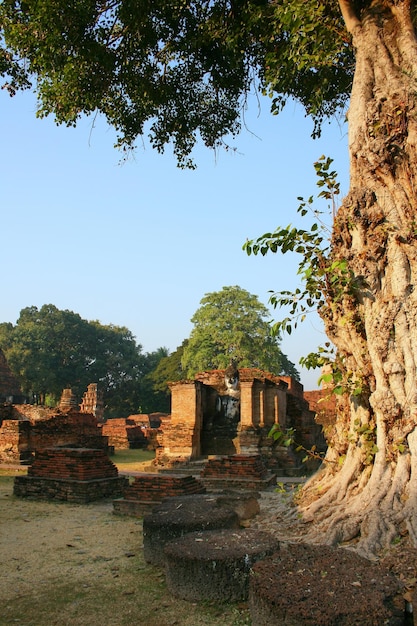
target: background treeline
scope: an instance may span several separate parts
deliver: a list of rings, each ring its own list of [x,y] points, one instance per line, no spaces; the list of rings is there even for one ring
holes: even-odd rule
[[[232,359],[241,367],[255,367],[279,374],[287,374],[299,378],[296,368],[280,350],[278,338],[271,335],[267,309],[251,294],[239,287],[224,287],[221,291],[206,294],[192,319],[194,327],[190,335],[171,355],[165,346],[147,354],[128,328],[112,325],[104,325],[97,321],[87,321],[72,311],[59,309],[50,303],[39,308],[33,306],[22,309],[15,325],[8,323],[0,323],[0,346],[28,401],[54,406],[58,403],[64,388],[71,388],[80,401],[89,383],[97,383],[103,395],[106,418],[123,417],[137,413],[170,412],[170,394],[167,382],[193,378],[195,373],[206,369],[225,368]]]
[[[60,310],[51,303],[39,308],[33,306],[23,309],[15,325],[8,323],[0,323],[0,346],[13,373],[20,383],[23,393],[32,401],[53,406],[59,403],[63,388],[71,388],[80,401],[89,383],[96,382],[103,394],[106,417],[121,417],[140,412],[169,411],[170,401],[167,385],[162,392],[154,390],[154,383],[150,376],[162,358],[168,356],[168,351],[164,346],[152,353],[145,353],[128,328],[84,320],[78,314],[68,310]]]

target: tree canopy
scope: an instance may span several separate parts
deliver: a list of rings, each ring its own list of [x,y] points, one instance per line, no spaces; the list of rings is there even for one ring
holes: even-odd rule
[[[173,352],[167,355],[160,360],[154,370],[149,375],[149,379],[152,381],[154,393],[165,394],[169,396],[169,392],[168,383],[182,380],[185,376],[182,366],[182,358],[184,350],[188,343],[188,339],[185,339],[181,345]]]
[[[270,3],[266,0],[214,0],[179,0],[117,0],[113,2],[85,0],[40,0],[35,3],[12,0],[3,0],[0,9],[0,23],[3,44],[0,59],[0,69],[5,78],[5,85],[11,94],[34,85],[39,99],[38,116],[53,114],[58,123],[73,125],[81,115],[99,111],[117,131],[119,148],[130,149],[139,136],[148,135],[153,146],[161,152],[171,141],[180,165],[191,165],[189,155],[198,139],[210,147],[225,145],[225,138],[233,136],[240,130],[242,113],[248,93],[259,90],[272,94],[272,110],[279,111],[289,97],[299,100],[316,121],[318,130],[322,119],[346,103],[353,76],[353,57],[348,35],[336,2],[332,1],[310,3],[303,0]]]
[[[97,382],[104,398],[106,417],[121,417],[144,410],[162,410],[156,405],[157,399],[150,397],[151,391],[145,383],[145,377],[167,353],[166,348],[146,356],[128,328],[111,325],[103,325],[97,321],[86,321],[73,311],[59,309],[50,303],[39,308],[33,306],[22,309],[15,326],[9,323],[0,324],[0,343],[11,369],[20,382],[24,393],[42,403],[48,398],[52,404],[59,402],[63,388],[71,388],[80,401],[90,382]]]
[[[277,374],[287,374],[299,379],[299,375],[295,367],[280,350],[278,337],[271,335],[270,314],[267,308],[261,303],[256,296],[237,286],[228,286],[219,291],[206,294],[201,301],[201,307],[196,311],[191,320],[194,325],[187,343],[184,348],[181,362],[185,377],[192,379],[197,372],[209,369],[226,369],[232,360],[239,367],[249,367],[262,369]]]

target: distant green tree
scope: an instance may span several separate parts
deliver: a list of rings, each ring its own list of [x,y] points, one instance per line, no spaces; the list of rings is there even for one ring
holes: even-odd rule
[[[0,348],[4,351],[11,349],[12,339],[13,324],[9,322],[0,323]]]
[[[160,360],[155,369],[148,374],[147,378],[152,386],[153,397],[158,399],[158,406],[160,411],[169,413],[171,409],[171,395],[168,383],[184,379],[184,374],[181,362],[184,350],[188,343],[188,338],[171,354],[168,354]]]
[[[72,311],[60,310],[51,303],[39,308],[32,306],[22,310],[15,326],[8,323],[0,324],[0,346],[3,350],[11,369],[20,382],[24,393],[35,396],[42,404],[48,395],[48,403],[57,402],[64,388],[71,387],[79,400],[90,382],[97,382],[103,393],[107,412],[119,416],[127,415],[137,409],[140,403],[139,392],[146,359],[132,334],[127,328],[110,325],[105,326],[96,321],[88,322]]]
[[[201,306],[191,319],[194,326],[187,344],[184,348],[181,362],[185,378],[193,378],[196,373],[208,369],[222,369],[227,367],[232,359],[239,367],[248,367],[259,368],[277,374],[291,375],[298,380],[299,374],[294,366],[282,352],[279,346],[279,337],[271,335],[271,327],[269,322],[270,314],[267,308],[259,302],[258,297],[237,286],[225,287],[220,291],[206,294],[201,301]]]
[[[77,314],[70,311],[61,311],[52,305],[45,305],[39,310],[33,306],[21,310],[16,326],[2,323],[0,335],[1,346],[13,372],[18,378],[25,394],[35,396],[42,404],[47,394],[52,402],[58,400],[63,388],[71,386],[76,392],[79,383],[83,384],[83,374],[95,359],[89,348],[89,340],[88,323]]]
[[[145,370],[146,357],[142,352],[142,346],[137,344],[132,332],[125,327],[110,325],[103,326],[97,320],[89,323],[93,331],[92,337],[95,336],[96,346],[96,357],[89,367],[88,372],[91,380],[99,382],[104,394],[106,417],[125,417],[138,411],[141,401],[141,385]]]
[[[185,348],[188,344],[189,340],[185,339],[179,347],[172,353],[161,359],[157,366],[150,376],[152,379],[154,386],[154,390],[164,392],[169,394],[168,383],[181,380],[185,377],[182,365],[182,359]]]
[[[140,387],[141,412],[146,413],[161,412],[166,413],[170,413],[170,399],[169,394],[166,389],[160,389],[156,388],[153,377],[154,372],[158,369],[160,363],[169,357],[169,350],[165,347],[161,347],[155,351],[146,354],[145,361],[144,375]]]

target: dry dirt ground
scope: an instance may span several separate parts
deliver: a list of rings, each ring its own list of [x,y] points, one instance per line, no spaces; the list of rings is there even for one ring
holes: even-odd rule
[[[103,501],[86,505],[31,501],[13,497],[13,476],[4,476],[0,474],[0,625],[41,626],[191,626],[243,626],[251,623],[247,604],[221,605],[206,603],[194,604],[176,599],[166,589],[164,571],[144,563],[142,545],[142,519],[114,515],[112,501]],[[261,514],[249,523],[253,527],[268,531],[282,538],[282,512],[287,507],[285,495],[270,491],[261,495]],[[388,565],[390,570],[411,587],[417,582],[417,558],[415,550],[405,549],[400,545],[393,549]],[[352,601],[352,587],[348,584],[346,594],[338,597],[342,605]],[[324,577],[318,595],[326,594],[328,585]],[[296,597],[296,586],[293,591],[286,589],[290,596]]]
[[[31,501],[13,497],[13,477],[0,477],[0,626],[16,624],[22,626],[143,626],[242,626],[250,623],[246,604],[221,606],[207,604],[197,605],[176,599],[166,591],[163,571],[146,564],[143,559],[142,540],[142,519],[114,515],[111,500],[85,505]]]

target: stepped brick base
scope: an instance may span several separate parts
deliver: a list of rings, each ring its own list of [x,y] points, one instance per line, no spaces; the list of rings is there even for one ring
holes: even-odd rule
[[[123,499],[117,500],[113,503],[115,513],[140,517],[154,506],[166,498],[189,495],[202,494],[207,491],[200,481],[189,475],[183,475],[167,474],[163,475],[148,473],[143,473],[135,476],[135,480],[128,488],[124,494]]]
[[[28,475],[39,477],[80,480],[81,481],[114,477],[118,476],[118,469],[103,450],[86,448],[49,448],[37,451],[33,464],[28,470]]]
[[[124,477],[119,477],[117,467],[112,463],[103,450],[80,448],[51,448],[36,452],[35,459],[26,476],[16,476],[14,483],[14,492],[16,496],[42,500],[48,500],[53,499],[80,503],[84,503],[104,498],[116,497],[122,495],[128,486],[128,479]]]
[[[252,456],[246,455],[231,455],[233,456],[219,457],[209,459],[204,469],[201,473],[201,480],[207,488],[218,490],[226,488],[237,489],[260,490],[266,489],[270,486],[276,484],[276,475],[269,473],[260,456],[256,455]]]
[[[107,498],[114,498],[122,495],[128,484],[128,479],[125,477],[117,477],[84,481],[52,479],[42,478],[27,476],[16,476],[14,483],[14,495],[25,498],[37,500],[57,500],[83,504],[94,501]]]

